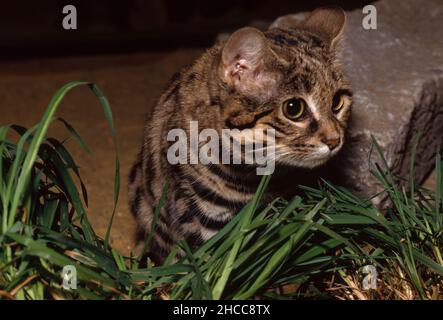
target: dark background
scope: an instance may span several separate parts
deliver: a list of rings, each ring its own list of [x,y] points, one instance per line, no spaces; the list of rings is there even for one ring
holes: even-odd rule
[[[221,32],[231,31],[239,27],[262,21],[271,21],[278,16],[294,12],[308,11],[320,6],[333,4],[342,6],[346,11],[361,7],[374,1],[352,0],[335,1],[259,0],[220,0],[216,1],[198,0],[175,1],[169,0],[130,0],[126,1],[92,0],[73,0],[5,1],[1,0],[0,5],[0,55],[4,58],[22,58],[87,54],[123,53],[151,50],[156,51],[186,47],[205,47],[211,45],[216,35]],[[63,16],[62,8],[69,4],[77,6],[78,30],[63,30],[62,25]]]

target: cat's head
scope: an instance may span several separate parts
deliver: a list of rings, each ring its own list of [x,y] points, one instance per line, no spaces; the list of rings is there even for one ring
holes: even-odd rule
[[[345,14],[341,8],[323,8],[313,11],[305,21],[298,22],[291,16],[280,18],[266,33],[250,27],[241,29],[232,34],[223,46],[217,74],[233,96],[226,102],[224,114],[227,127],[247,127],[255,129],[275,128],[276,148],[276,162],[299,167],[314,167],[324,163],[338,152],[343,144],[345,131],[350,112],[351,100],[351,90],[334,55],[345,24]]]

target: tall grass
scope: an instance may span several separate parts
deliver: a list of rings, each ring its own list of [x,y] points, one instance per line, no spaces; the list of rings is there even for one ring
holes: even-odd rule
[[[289,200],[278,198],[263,207],[262,198],[271,177],[264,177],[253,199],[218,233],[199,248],[193,250],[184,242],[177,244],[187,253],[186,257],[173,264],[178,247],[173,250],[162,266],[154,266],[150,260],[140,261],[136,258],[122,256],[109,245],[112,218],[103,240],[95,233],[89,222],[86,207],[88,196],[77,166],[63,142],[45,136],[52,121],[61,120],[72,137],[87,151],[86,145],[72,126],[64,120],[54,117],[62,99],[68,91],[77,86],[88,86],[98,98],[115,140],[115,132],[110,106],[98,88],[94,84],[74,82],[66,85],[55,94],[40,122],[29,130],[15,125],[0,127],[0,224],[0,297],[14,299],[247,299],[258,297],[280,299],[297,298],[380,299],[443,299],[442,218],[443,199],[442,162],[440,155],[436,157],[437,178],[435,191],[427,190],[414,183],[412,165],[408,184],[400,184],[383,161],[373,165],[373,174],[381,183],[392,206],[385,212],[381,212],[367,200],[358,198],[347,190],[325,181],[320,182],[318,188],[303,187],[305,194]],[[79,282],[76,290],[63,290],[61,271],[65,265],[75,265]],[[377,289],[366,290],[362,287],[363,273],[362,267],[369,264],[378,269]],[[116,148],[116,161],[114,199],[114,212],[117,204],[120,184],[118,151]],[[16,134],[16,144],[10,137]]]

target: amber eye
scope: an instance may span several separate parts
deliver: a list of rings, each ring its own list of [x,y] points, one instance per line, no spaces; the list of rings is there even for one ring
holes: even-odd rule
[[[335,113],[339,112],[343,107],[345,102],[345,99],[343,94],[336,94],[334,97],[333,101],[332,110]]]
[[[291,98],[293,99],[286,100],[283,104],[283,112],[285,116],[289,119],[294,120],[300,119],[303,115],[305,111],[306,107],[306,103],[303,99],[299,98]]]

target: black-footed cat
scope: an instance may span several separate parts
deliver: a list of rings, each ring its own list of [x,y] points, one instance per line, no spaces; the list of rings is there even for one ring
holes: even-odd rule
[[[232,218],[252,197],[261,177],[244,165],[191,163],[171,164],[168,160],[168,150],[173,143],[166,138],[172,129],[181,128],[189,137],[191,121],[197,121],[199,130],[212,129],[221,135],[223,129],[272,129],[275,134],[275,146],[273,158],[276,172],[282,166],[298,168],[312,168],[323,164],[336,154],[342,146],[351,104],[351,93],[349,85],[336,58],[336,46],[345,25],[345,14],[340,8],[323,8],[315,10],[305,21],[296,24],[290,20],[280,19],[266,33],[250,27],[243,28],[233,33],[225,42],[214,45],[192,64],[181,71],[173,80],[156,105],[152,116],[145,126],[143,142],[139,156],[131,171],[129,185],[129,203],[138,223],[140,242],[144,242],[150,232],[154,207],[158,204],[166,178],[170,183],[167,198],[159,216],[150,247],[150,257],[160,263],[178,240],[185,239],[192,245],[198,245],[210,238]]]

